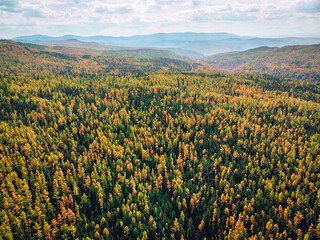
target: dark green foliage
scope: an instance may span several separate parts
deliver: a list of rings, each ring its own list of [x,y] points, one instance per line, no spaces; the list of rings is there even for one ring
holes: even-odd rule
[[[180,239],[276,239],[316,239],[320,237],[320,183],[319,179],[320,153],[320,88],[314,85],[255,74],[245,74],[165,73],[116,75],[79,72],[71,74],[60,74],[49,67],[40,74],[32,70],[33,62],[21,64],[21,72],[8,75],[4,71],[0,78],[0,238],[7,239]],[[161,65],[167,62],[163,59],[154,59],[148,63]],[[64,68],[65,60],[57,58],[57,68]],[[73,63],[69,71],[76,71]],[[92,59],[77,56],[74,59]]]
[[[124,77],[83,75],[53,75],[43,76],[38,79],[28,76],[6,76],[1,78],[0,146],[1,150],[1,219],[0,234],[5,238],[24,238],[31,235],[37,238],[94,238],[107,232],[114,238],[141,238],[146,235],[151,238],[204,238],[247,238],[261,235],[285,238],[297,238],[300,230],[303,236],[316,237],[319,214],[319,125],[320,101],[318,88],[304,84],[283,81],[277,89],[275,84],[278,80],[259,75],[223,76],[188,74],[154,74],[143,76],[128,76]]]

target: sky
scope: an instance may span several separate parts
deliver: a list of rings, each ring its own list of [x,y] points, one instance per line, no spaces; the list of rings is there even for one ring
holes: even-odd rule
[[[320,36],[320,0],[239,0],[235,1],[221,0],[106,0],[44,0],[40,1],[32,0],[0,0],[0,38],[12,38],[17,36],[38,34],[54,36],[59,36],[70,34],[85,36],[101,35],[112,36],[129,36],[165,32],[226,32],[246,36],[276,37],[287,36]]]

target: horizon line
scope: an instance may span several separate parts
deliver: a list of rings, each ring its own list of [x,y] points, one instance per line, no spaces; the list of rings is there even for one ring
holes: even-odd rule
[[[28,37],[39,36],[44,37],[59,38],[68,36],[83,37],[108,37],[123,38],[127,38],[139,36],[149,36],[159,34],[227,34],[234,35],[238,37],[247,38],[288,38],[292,37],[305,38],[320,38],[320,35],[314,34],[307,34],[303,35],[299,34],[275,35],[239,35],[234,33],[226,32],[198,32],[186,31],[184,32],[158,32],[147,34],[136,34],[127,36],[121,35],[101,35],[103,34],[95,35],[85,35],[71,34],[55,35],[37,34],[25,35],[21,35],[9,38],[0,37],[0,39],[10,40],[19,38],[24,37]]]

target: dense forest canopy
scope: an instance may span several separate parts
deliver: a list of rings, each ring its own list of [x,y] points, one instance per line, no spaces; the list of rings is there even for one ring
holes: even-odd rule
[[[153,58],[151,71],[160,70],[160,72],[150,73],[136,71],[137,64],[146,72],[150,62],[120,58],[84,57],[52,54],[19,46],[1,44],[0,109],[0,238],[5,239],[237,239],[314,239],[320,238],[320,88],[316,85],[255,74],[241,74],[174,72],[178,63],[179,71],[190,70],[190,63]],[[125,75],[110,74],[114,68]],[[169,67],[163,72],[164,65]]]

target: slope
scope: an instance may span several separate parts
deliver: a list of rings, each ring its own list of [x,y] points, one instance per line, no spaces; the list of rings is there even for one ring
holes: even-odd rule
[[[144,48],[122,47],[100,44],[92,42],[89,43],[71,39],[72,40],[52,41],[25,41],[19,45],[30,46],[38,49],[66,54],[81,55],[106,56],[114,56],[136,58],[154,58],[158,57],[175,59],[184,60],[191,60],[190,56],[199,56],[199,54],[191,51],[180,49],[173,50],[161,49]],[[187,54],[185,56],[178,52],[183,52]],[[48,46],[44,48],[37,46]]]
[[[80,41],[76,39],[66,39],[68,40],[54,41],[24,41],[25,43],[29,43],[47,46],[56,46],[67,47],[84,48],[88,48],[94,50],[103,51],[118,50],[123,49],[123,47],[113,46],[111,45],[101,44],[94,42],[86,42]]]
[[[253,73],[219,73],[211,74],[188,72],[163,73],[164,67],[176,66],[184,69],[184,62],[165,59],[152,59],[144,60],[68,55],[47,52],[6,42],[0,42],[0,201],[0,239],[196,239],[319,239],[320,235],[320,87],[314,84]],[[141,66],[147,73],[159,68],[161,73],[110,75],[110,62],[116,62],[118,71],[124,73],[128,70],[137,73],[136,67]],[[12,64],[14,71],[8,72],[4,64]],[[71,67],[69,72],[62,71],[66,65]],[[89,68],[102,68],[101,72]]]
[[[48,72],[64,74],[69,73],[103,73],[120,74],[137,73],[177,71],[184,71],[195,70],[202,67],[198,64],[173,59],[163,58],[141,59],[117,57],[109,57],[86,55],[81,56],[77,55],[69,55],[52,52],[42,51],[44,50],[49,50],[45,47],[38,45],[41,50],[34,48],[34,45],[24,46],[19,43],[11,41],[0,41],[0,59],[1,73],[7,75],[13,73],[39,73]]]
[[[273,48],[263,47],[241,52],[233,52],[205,57],[200,60],[209,64],[213,67],[230,71],[252,71],[271,75],[279,77],[283,77],[296,79],[320,84],[320,45],[316,44],[317,45],[288,46],[280,48]]]

